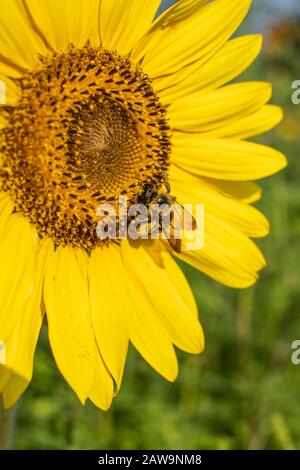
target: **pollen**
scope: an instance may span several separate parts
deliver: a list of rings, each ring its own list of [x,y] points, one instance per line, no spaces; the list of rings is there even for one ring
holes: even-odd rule
[[[23,214],[36,228],[41,237],[51,237],[56,245],[71,245],[91,250],[100,243],[96,234],[98,219],[96,213],[98,205],[107,202],[116,204],[120,195],[127,196],[129,203],[136,203],[144,184],[153,180],[162,181],[168,171],[170,152],[170,136],[166,113],[153,89],[151,81],[140,68],[133,65],[129,58],[99,48],[95,49],[87,46],[79,50],[71,46],[66,53],[41,58],[41,65],[37,71],[27,73],[16,82],[20,89],[20,98],[16,107],[8,107],[4,109],[8,123],[1,133],[0,148],[2,162],[0,174],[3,189],[9,192],[14,203],[15,211]]]

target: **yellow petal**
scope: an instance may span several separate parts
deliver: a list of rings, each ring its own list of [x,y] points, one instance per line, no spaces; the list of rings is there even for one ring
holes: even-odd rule
[[[286,158],[282,153],[270,147],[250,142],[244,142],[223,139],[202,139],[199,135],[193,134],[183,134],[175,133],[173,140],[173,162],[178,166],[185,170],[198,175],[202,175],[218,179],[229,180],[253,180],[262,178],[273,174],[285,167],[287,163]]]
[[[240,200],[245,203],[250,204],[254,203],[261,199],[262,194],[262,190],[256,183],[244,181],[224,181],[211,178],[205,178],[201,178],[206,181],[218,191],[220,191],[226,195],[233,198]]]
[[[137,61],[142,60],[146,52],[152,49],[149,46],[159,30],[166,29],[170,31],[173,27],[177,28],[177,25],[186,20],[199,11],[207,2],[207,0],[179,0],[173,5],[166,9],[163,13],[159,14],[155,20],[154,20],[150,29],[140,40],[134,48],[132,57]]]
[[[97,46],[100,40],[98,32],[99,8],[99,0],[25,0],[36,27],[41,33],[44,38],[46,43],[55,50],[61,51],[66,50],[70,43],[77,47],[83,47],[89,39],[92,45]]]
[[[49,240],[45,240],[40,243],[40,248],[36,271],[36,281],[31,295],[24,307],[23,311],[19,312],[19,317],[12,333],[6,343],[6,368],[14,373],[9,380],[3,392],[3,398],[5,407],[7,408],[13,405],[19,398],[24,391],[31,380],[32,376],[34,354],[41,326],[42,326],[43,312],[41,308],[43,278],[48,255],[53,243]]]
[[[163,103],[171,103],[177,99],[191,94],[196,92],[201,93],[206,93],[207,91],[215,89],[225,84],[242,73],[255,59],[261,50],[262,44],[262,35],[250,35],[240,37],[229,41],[209,60],[200,67],[197,61],[185,67],[174,74],[159,78],[155,81],[154,86],[158,93]]]
[[[18,66],[10,60],[6,59],[0,52],[0,75],[3,76],[13,78],[19,78],[23,75],[25,70]]]
[[[0,130],[4,128],[7,124],[7,123],[6,119],[2,116],[0,114]]]
[[[88,257],[84,252],[67,247],[60,247],[52,253],[48,260],[45,276],[44,295],[48,322],[49,336],[51,347],[58,366],[67,381],[77,394],[83,404],[90,392],[94,378],[96,355],[96,346],[91,321],[89,301],[87,273]]]
[[[184,298],[191,295],[190,289],[186,283],[174,285],[174,281],[178,275],[177,273],[180,269],[170,257],[168,253],[161,255],[161,263],[158,265],[146,251],[142,248],[131,247],[130,244],[124,244],[123,250],[124,256],[124,262],[129,274],[135,278],[135,282],[140,286],[139,290],[143,291],[153,305],[153,319],[164,327],[165,333],[176,346],[186,351],[193,353],[198,353],[202,351],[204,347],[204,337],[202,329],[194,311],[190,309]],[[174,272],[172,279],[169,277],[167,269]]]
[[[150,29],[153,20],[160,4],[160,0],[148,0],[141,5],[140,0],[120,0],[116,1],[106,0],[101,0],[100,13],[100,34],[102,43],[104,48],[113,50],[116,49],[119,54],[125,54],[129,53],[138,40]]]
[[[126,308],[128,304],[126,301],[128,295],[123,284],[119,284],[119,272],[123,268],[120,250],[118,246],[112,244],[108,247],[98,248],[92,251],[89,266],[89,282],[91,311],[93,327],[100,352],[107,367],[119,388],[121,383],[127,354],[128,344],[128,340],[127,315]]]
[[[13,209],[13,203],[12,205],[11,199],[8,192],[0,190],[0,214],[4,208],[5,208],[7,204],[10,204]]]
[[[112,401],[114,390],[114,385],[112,377],[110,376],[105,367],[101,357],[99,353],[96,356],[96,362],[95,373],[94,378],[89,396],[90,399],[96,406],[105,411],[109,409]]]
[[[38,234],[32,228],[26,219],[15,214],[8,218],[8,226],[0,245],[0,255],[2,264],[6,268],[1,270],[0,275],[0,339],[6,341],[11,333],[19,317],[24,310],[24,306],[31,296],[36,279],[37,259],[39,244]]]
[[[203,138],[222,138],[245,139],[262,134],[272,129],[282,121],[283,117],[283,112],[280,107],[272,105],[266,105],[256,112],[245,117],[226,124],[223,126],[201,134]]]
[[[13,81],[8,78],[1,75],[0,76],[0,105],[11,106],[15,106],[17,103],[19,98],[20,92],[20,91],[17,85]]]
[[[1,365],[0,366],[0,394],[2,394],[5,387],[12,376],[12,372],[5,367]]]
[[[262,213],[255,208],[250,206],[242,201],[230,197],[209,183],[209,181],[197,178],[172,166],[170,169],[170,182],[172,189],[178,200],[182,203],[186,203],[193,204],[194,208],[198,204],[204,204],[205,213],[209,213],[221,218],[229,224],[234,226],[245,234],[250,237],[262,237],[267,235],[269,231],[269,223]]]
[[[158,17],[154,22],[151,31],[159,27],[164,28],[173,26],[177,23],[186,19],[197,12],[201,8],[206,4],[208,0],[179,0],[160,15]]]
[[[174,261],[172,257],[167,253],[162,251],[161,255],[163,259],[163,264],[166,270],[169,280],[172,282],[175,289],[178,290],[179,294],[185,301],[191,313],[198,321],[198,310],[196,302],[190,286],[188,282],[181,269],[179,269],[177,265]]]
[[[2,240],[10,226],[9,220],[14,208],[12,201],[7,192],[0,192],[0,241]]]
[[[23,393],[29,385],[30,381],[20,376],[12,373],[6,385],[3,390],[2,394],[3,402],[4,409],[8,409],[13,406]]]
[[[193,14],[169,27],[165,27],[157,28],[154,33],[141,44],[133,54],[133,58],[138,61],[144,57],[143,62],[143,70],[152,77],[157,77],[173,73],[185,66],[195,61],[199,61],[198,66],[205,62],[221,48],[237,28],[245,16],[251,3],[251,0],[216,0],[201,8],[200,8]]]
[[[46,54],[47,50],[44,42],[33,27],[25,7],[23,0],[0,0],[1,13],[0,20],[0,47],[1,55],[4,59],[4,64],[7,67],[0,67],[0,72],[10,76],[15,77],[14,68],[18,71],[30,69],[34,69],[39,63],[38,54]]]
[[[238,126],[239,121],[250,114],[255,112],[268,102],[272,94],[272,89],[270,83],[260,82],[245,82],[243,83],[234,84],[203,94],[194,94],[190,96],[179,99],[172,103],[168,109],[168,114],[171,128],[184,131],[204,133],[217,130],[220,134],[224,126],[232,124]]]
[[[176,355],[172,344],[161,323],[157,318],[155,310],[148,297],[141,286],[142,284],[147,282],[144,276],[138,281],[130,276],[129,270],[136,261],[136,251],[140,248],[132,249],[124,239],[121,244],[121,251],[125,269],[119,271],[119,283],[125,285],[128,293],[128,308],[127,315],[130,340],[147,362],[159,373],[169,381],[175,381],[178,371],[178,365]]]
[[[242,289],[250,287],[256,283],[258,279],[258,275],[254,271],[251,276],[248,273],[235,269],[231,271],[230,266],[222,265],[215,260],[210,256],[203,252],[190,251],[188,252],[183,252],[180,254],[176,254],[177,257],[186,263],[220,283],[232,288]]]
[[[243,288],[248,287],[255,283],[258,277],[257,273],[266,266],[264,258],[259,250],[253,242],[232,225],[229,224],[218,216],[211,214],[207,211],[205,214],[205,224],[204,228],[205,232],[204,247],[199,251],[189,251],[177,256],[206,274],[220,282],[231,287]]]
[[[197,307],[190,287],[186,279],[181,270],[169,253],[162,251],[163,266],[163,270],[157,266],[155,270],[161,275],[161,282],[165,282],[167,289],[173,296],[176,291],[175,297],[172,297],[172,302],[167,303],[167,293],[165,289],[161,289],[164,293],[163,296],[153,296],[153,290],[151,290],[152,299],[160,318],[169,334],[172,341],[177,347],[190,353],[198,354],[203,351],[205,343],[204,334],[198,319]],[[183,300],[187,305],[189,309],[184,308],[181,310],[180,306]],[[154,279],[154,284],[158,283],[158,279]],[[161,304],[161,297],[165,299]],[[180,299],[176,304],[176,298]]]

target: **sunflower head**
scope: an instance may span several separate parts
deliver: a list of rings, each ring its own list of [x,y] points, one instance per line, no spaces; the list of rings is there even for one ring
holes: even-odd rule
[[[58,244],[77,246],[90,250],[99,243],[96,234],[97,219],[96,212],[98,204],[117,201],[120,195],[126,195],[131,204],[136,203],[143,184],[155,178],[160,180],[168,168],[170,148],[169,129],[166,119],[166,112],[153,89],[151,81],[140,68],[132,64],[129,59],[99,47],[94,49],[88,45],[80,50],[71,45],[65,53],[56,53],[49,57],[41,57],[41,66],[38,71],[29,72],[15,82],[21,94],[16,107],[7,107],[8,123],[1,135],[1,151],[3,162],[1,173],[3,189],[11,194],[16,208],[35,226],[41,236],[49,236]]]

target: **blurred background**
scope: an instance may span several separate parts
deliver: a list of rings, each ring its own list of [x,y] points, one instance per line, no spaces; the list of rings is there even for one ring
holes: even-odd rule
[[[190,268],[182,266],[195,293],[206,335],[206,350],[203,355],[195,357],[179,353],[180,375],[175,384],[169,384],[148,367],[134,350],[130,350],[122,388],[108,413],[100,412],[92,404],[82,407],[59,373],[51,356],[44,331],[36,354],[34,378],[31,385],[18,405],[14,448],[21,449],[300,449],[300,367],[291,363],[291,343],[300,336],[300,164],[297,160],[300,156],[300,107],[291,103],[291,83],[300,78],[300,0],[254,0],[252,10],[238,34],[262,31],[265,37],[264,51],[259,60],[242,76],[242,80],[268,80],[274,84],[274,102],[285,107],[286,121],[276,130],[257,140],[276,147],[288,155],[290,164],[287,170],[262,183],[264,190],[263,200],[258,204],[271,221],[272,231],[268,238],[259,242],[268,260],[268,266],[257,285],[250,289],[239,291],[223,287]]]

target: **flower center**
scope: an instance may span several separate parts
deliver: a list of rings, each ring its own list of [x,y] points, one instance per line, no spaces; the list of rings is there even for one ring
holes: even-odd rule
[[[109,202],[116,205],[120,195],[126,195],[130,204],[137,202],[144,185],[154,179],[163,183],[169,165],[170,143],[166,113],[154,92],[149,78],[138,68],[132,65],[128,57],[122,57],[113,52],[87,47],[80,50],[70,47],[67,53],[41,59],[41,70],[25,74],[19,81],[21,95],[17,106],[4,108],[8,118],[8,125],[0,134],[0,150],[2,158],[2,168],[0,174],[3,189],[10,192],[16,211],[20,212],[35,225],[40,235],[53,237],[55,244],[79,246],[90,250],[100,243],[96,235],[97,218],[96,210],[100,203]]]

